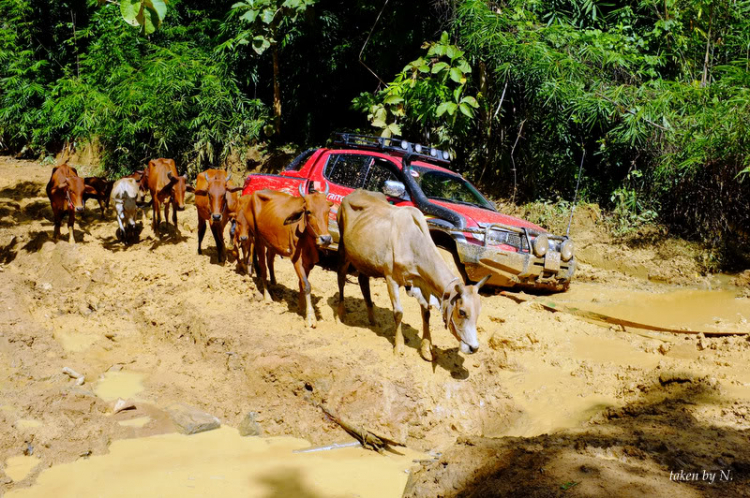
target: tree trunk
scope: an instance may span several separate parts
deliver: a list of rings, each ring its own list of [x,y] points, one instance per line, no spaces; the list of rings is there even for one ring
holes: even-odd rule
[[[274,129],[277,136],[281,135],[281,101],[279,77],[279,52],[278,45],[274,44],[272,52],[273,60],[273,86],[274,94],[273,98],[274,122]]]

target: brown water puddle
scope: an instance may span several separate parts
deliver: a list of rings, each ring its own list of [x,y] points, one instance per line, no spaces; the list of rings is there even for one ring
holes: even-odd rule
[[[95,394],[106,401],[113,401],[119,398],[128,399],[132,399],[138,394],[143,391],[144,387],[142,383],[144,375],[139,373],[124,371],[106,372],[101,380],[98,381],[94,390]]]
[[[311,453],[294,453],[292,451],[310,447],[307,441],[289,437],[261,438],[240,436],[234,428],[223,427],[217,430],[190,436],[172,434],[112,442],[109,454],[51,467],[40,474],[34,486],[8,492],[6,498],[106,496],[110,498],[140,496],[178,497],[209,496],[234,497],[319,496],[401,497],[413,459],[424,458],[422,454],[406,449],[403,455],[388,454],[382,455],[359,448],[347,448]]]
[[[736,291],[726,290],[703,290],[655,286],[654,292],[625,289],[592,283],[581,282],[571,286],[568,292],[550,297],[549,300],[564,305],[611,316],[617,318],[659,327],[695,330],[745,332],[750,330],[750,299],[736,298]]]

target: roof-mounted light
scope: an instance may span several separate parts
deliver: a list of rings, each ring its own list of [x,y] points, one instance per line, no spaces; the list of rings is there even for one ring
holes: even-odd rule
[[[420,144],[416,144],[414,148],[417,153],[421,153],[422,151],[422,146]]]
[[[450,156],[449,152],[448,151],[444,151],[443,154],[443,159],[448,160],[449,160]]]
[[[407,150],[408,148],[408,142],[406,140],[402,140],[400,145],[402,149]]]
[[[430,156],[435,157],[437,157],[437,150],[433,148],[431,148],[430,151]]]

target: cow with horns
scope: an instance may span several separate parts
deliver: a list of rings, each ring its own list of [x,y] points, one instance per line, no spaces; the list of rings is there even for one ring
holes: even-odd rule
[[[266,282],[266,261],[273,276],[273,257],[278,254],[290,258],[299,279],[299,307],[306,317],[306,325],[313,328],[317,323],[311,299],[311,288],[308,278],[313,267],[319,260],[318,248],[328,247],[332,240],[328,227],[329,214],[333,203],[326,200],[330,187],[327,183],[324,192],[305,193],[302,183],[299,187],[299,198],[283,192],[264,190],[253,193],[249,203],[250,217],[250,230],[254,235],[254,241],[260,274],[259,288],[267,302],[271,299]],[[270,252],[266,258],[266,251]]]
[[[431,237],[424,215],[417,208],[391,206],[383,194],[358,190],[344,198],[338,213],[339,234],[338,309],[339,320],[344,320],[344,287],[349,266],[353,266],[359,273],[359,282],[367,308],[370,323],[374,324],[373,302],[370,293],[369,277],[385,278],[392,305],[395,324],[394,353],[404,353],[404,340],[401,328],[403,313],[399,296],[399,287],[404,286],[408,294],[417,299],[421,307],[423,331],[420,354],[427,361],[434,361],[430,330],[430,306],[434,306],[440,311],[445,325],[458,341],[462,352],[472,354],[479,349],[476,324],[481,308],[479,290],[488,279],[488,275],[475,285],[465,285],[460,276],[454,274],[439,253]]]
[[[226,250],[224,242],[224,231],[228,222],[232,221],[232,227],[230,239],[230,246],[233,238],[238,205],[238,192],[243,188],[235,185],[231,182],[231,174],[219,169],[208,169],[197,176],[195,188],[188,186],[187,190],[195,193],[195,203],[198,215],[198,254],[202,254],[201,244],[208,224],[216,242],[219,262],[223,264],[226,259]]]

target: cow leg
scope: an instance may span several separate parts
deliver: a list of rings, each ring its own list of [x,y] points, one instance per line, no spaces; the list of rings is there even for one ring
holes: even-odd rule
[[[338,310],[337,314],[339,321],[343,323],[344,313],[345,315],[344,296],[344,289],[346,281],[346,276],[349,265],[348,261],[342,255],[339,251],[339,256],[340,258],[338,268],[338,287],[339,293]],[[341,252],[341,245],[339,250]]]
[[[206,231],[206,220],[199,216],[198,219],[198,254],[201,255],[202,253],[201,245]]]
[[[432,350],[430,326],[429,325],[430,315],[429,304],[426,308],[425,306],[420,306],[422,316],[423,334],[420,350],[420,354],[424,360],[431,362],[435,359]]]
[[[399,286],[397,282],[391,278],[386,276],[386,280],[387,286],[393,309],[395,325],[394,350],[394,354],[403,355],[404,351],[404,340],[402,332],[401,322],[403,317],[403,310],[400,303],[399,292]]]
[[[154,196],[152,200],[152,206],[153,210],[152,217],[152,227],[155,234],[157,234],[161,221],[161,207],[158,202],[157,197]]]
[[[264,301],[269,302],[272,300],[266,284],[267,269],[266,268],[266,250],[265,246],[261,243],[257,243],[255,247],[257,252],[257,256],[259,269],[259,290],[263,295]]]
[[[55,242],[59,239],[61,226],[63,215],[63,211],[54,211],[54,229],[53,238]]]
[[[218,254],[219,263],[223,265],[225,263],[226,257],[223,236],[223,231],[220,227],[213,223],[211,225],[211,230],[214,237],[217,248]]]
[[[366,304],[369,322],[371,325],[375,325],[375,320],[374,316],[373,303],[371,296],[370,285],[369,277],[361,273],[360,272],[358,279],[363,296]]]
[[[69,239],[69,243],[71,244],[75,244],[74,232],[73,227],[74,229],[75,215],[75,210],[71,209],[68,218]]]
[[[127,244],[127,232],[122,222],[123,218],[123,208],[121,204],[116,204],[115,208],[116,212],[116,217],[118,222],[120,234],[121,241]]]
[[[309,328],[316,328],[317,321],[311,300],[311,287],[308,280],[308,275],[312,268],[311,266],[304,265],[300,256],[294,263],[295,270],[299,279],[300,294],[299,295],[299,304],[300,312],[304,311],[306,319],[306,326]]]
[[[231,220],[230,223],[230,232],[229,243],[227,247],[228,250],[234,251],[236,244],[234,238],[235,238],[236,228],[236,220]]]
[[[172,218],[175,228],[179,231],[178,225],[177,214],[177,204],[176,202],[173,198],[171,202],[172,203],[173,213]],[[165,213],[165,215],[165,220],[167,217]]]
[[[164,220],[168,228],[169,222],[169,210],[171,202],[171,201],[172,200],[168,199],[164,203]]]
[[[269,248],[267,255],[267,263],[269,271],[270,279],[270,285],[273,286],[277,285],[275,274],[275,259],[276,253],[273,249]]]
[[[105,218],[105,209],[103,200],[100,198],[99,198],[97,199],[100,207],[102,220],[103,219]]]

